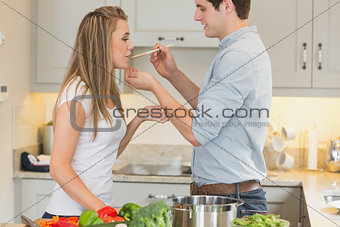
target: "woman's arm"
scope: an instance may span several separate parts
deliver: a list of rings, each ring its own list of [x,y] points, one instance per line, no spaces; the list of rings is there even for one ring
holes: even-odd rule
[[[181,134],[184,138],[194,146],[198,146],[202,145],[197,141],[192,131],[192,127],[193,117],[188,109],[178,103],[151,74],[146,72],[138,71],[134,68],[129,68],[125,73],[125,81],[134,87],[138,89],[146,90],[150,91],[155,95],[159,102],[161,107],[166,111],[166,116]],[[180,110],[181,114],[179,116],[175,115],[177,110]]]
[[[130,140],[134,134],[137,129],[144,120],[140,118],[137,116],[135,116],[130,122],[127,126],[127,130],[125,135],[121,141],[119,147],[117,155],[117,159],[120,156],[127,146],[129,144]]]
[[[56,118],[54,139],[53,143],[50,166],[50,175],[72,199],[87,209],[91,209],[97,211],[106,206],[106,205],[91,192],[71,167],[71,163],[76,149],[80,133],[80,131],[73,128],[70,121],[70,110],[67,102],[60,106],[57,112]],[[85,118],[85,112],[81,104],[77,102],[76,109],[76,117],[75,117],[77,126],[81,128],[84,126]]]
[[[148,106],[146,107],[145,107],[143,112],[138,112],[137,114],[130,122],[127,126],[127,130],[125,135],[121,141],[119,147],[117,157],[118,158],[126,148],[135,132],[143,121],[157,121],[161,123],[168,121],[168,120],[165,115],[164,111],[162,111],[160,106]]]

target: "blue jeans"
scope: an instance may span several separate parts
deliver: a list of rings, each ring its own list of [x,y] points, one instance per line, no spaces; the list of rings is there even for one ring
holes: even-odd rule
[[[266,196],[265,198],[266,192],[261,188],[250,191],[241,193],[240,194],[240,199],[244,200],[244,204],[239,206],[237,210],[237,217],[239,218],[245,216],[249,216],[255,213],[267,213],[267,207]],[[237,194],[233,194],[224,194],[219,196],[226,196],[228,197],[237,198]]]
[[[43,218],[48,219],[52,219],[53,216],[58,216],[56,215],[55,215],[45,212],[42,217]],[[59,215],[58,214],[59,218],[65,217],[66,218],[71,217],[75,217],[73,216],[80,217],[76,215],[70,216],[62,216]]]

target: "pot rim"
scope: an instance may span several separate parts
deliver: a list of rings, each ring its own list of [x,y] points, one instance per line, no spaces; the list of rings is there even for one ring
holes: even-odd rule
[[[192,196],[182,196],[174,197],[172,200],[174,206],[183,206],[194,207],[192,206],[199,207],[227,207],[233,205],[234,205],[237,207],[243,204],[244,202],[244,200],[231,197],[223,196],[217,195],[219,196],[209,195],[194,195]],[[174,200],[179,200],[184,198],[188,198],[190,197],[194,197],[196,198],[203,197],[201,198],[212,197],[226,199],[233,201],[233,202],[221,204],[194,204],[192,203],[178,202]]]

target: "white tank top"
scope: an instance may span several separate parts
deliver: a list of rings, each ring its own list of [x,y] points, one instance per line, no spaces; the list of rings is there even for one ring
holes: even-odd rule
[[[90,191],[106,204],[110,206],[112,202],[112,189],[113,183],[112,174],[112,170],[117,154],[119,145],[126,132],[126,126],[124,120],[112,117],[112,126],[102,118],[98,120],[98,129],[117,127],[117,129],[104,132],[98,130],[96,138],[93,142],[92,139],[93,132],[81,131],[76,149],[71,165],[74,170],[89,189]],[[46,209],[46,212],[55,215],[72,215],[79,216],[85,209],[66,194],[60,186],[56,183],[52,196]],[[80,77],[79,77],[67,85],[62,94],[59,101],[58,106],[59,107],[64,103],[72,100],[76,96],[82,95],[82,87],[86,84],[80,80]],[[81,102],[86,114],[86,119],[83,128],[93,128],[90,116],[91,110],[91,99],[82,99]],[[111,116],[115,108],[108,110]],[[120,113],[117,110],[115,116]],[[86,95],[90,94],[88,91]]]

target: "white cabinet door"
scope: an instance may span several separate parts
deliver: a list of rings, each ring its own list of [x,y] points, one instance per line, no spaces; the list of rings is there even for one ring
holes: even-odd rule
[[[172,201],[171,196],[181,196],[190,195],[190,184],[175,184],[153,183],[142,183],[120,182],[114,182],[113,189],[113,202],[112,206],[116,208],[122,207],[126,203],[130,202],[135,203],[141,206],[147,205],[151,202],[165,200],[168,205],[172,205]]]
[[[286,87],[307,88],[311,88],[311,73],[312,29],[312,23],[304,25],[307,22],[312,19],[312,1],[308,0],[288,0],[283,3],[279,0],[262,0],[260,1],[252,1],[249,20],[249,24],[257,26],[258,32],[264,43],[268,51],[272,65],[273,83],[273,87]]]
[[[264,186],[263,188],[266,193],[268,213],[275,214],[279,214],[282,219],[288,220],[291,224],[291,226],[297,226],[300,221],[301,214],[300,209],[301,187],[270,187]]]
[[[135,46],[152,46],[159,42],[165,44],[173,43],[175,46],[190,47],[218,47],[218,39],[209,39],[204,36],[204,30],[200,23],[193,20],[196,6],[194,0],[121,0],[121,6],[128,15],[129,19],[128,20],[131,32],[131,40]]]
[[[65,72],[73,47],[78,27],[83,17],[89,12],[99,7],[106,5],[120,5],[119,0],[42,0],[38,0],[37,3],[37,54],[37,66],[36,83],[55,83],[59,84],[62,82]]]
[[[23,179],[21,182],[21,206],[15,215],[21,214],[20,213],[34,220],[38,218],[41,218],[44,213],[49,201],[55,185],[55,182],[52,180],[40,180]]]
[[[314,21],[313,38],[314,38],[313,45],[314,54],[313,67],[313,87],[318,88],[340,88],[340,41],[340,28],[339,24],[340,20],[340,6],[336,0],[321,0],[323,1],[314,0],[314,17],[316,17]]]

